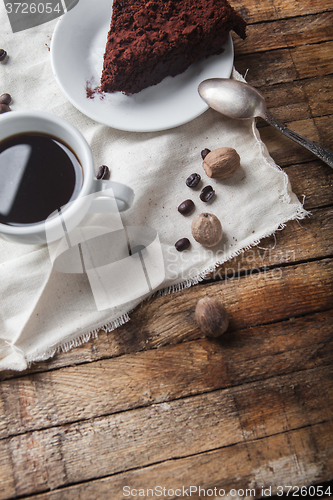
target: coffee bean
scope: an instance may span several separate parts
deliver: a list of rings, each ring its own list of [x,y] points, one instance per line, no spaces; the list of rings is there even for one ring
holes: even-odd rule
[[[5,57],[6,59],[7,53],[4,49],[0,49],[0,61],[4,61]]]
[[[211,150],[207,148],[203,149],[201,152],[201,156],[203,160],[204,160],[207,155],[211,152]]]
[[[185,238],[183,238],[179,240],[175,243],[175,246],[176,250],[180,252],[185,250],[189,248],[190,244],[190,243],[189,239]]]
[[[6,104],[0,104],[0,114],[1,114],[11,111],[10,107]]]
[[[5,93],[1,95],[0,96],[0,104],[4,104],[9,105],[11,101],[11,96],[9,95],[11,94]]]
[[[189,214],[195,207],[194,203],[192,200],[188,199],[187,199],[179,205],[178,210],[182,215]]]
[[[110,171],[108,167],[105,165],[101,165],[103,166],[100,166],[96,175],[96,178],[99,179],[109,179],[110,175]]]
[[[192,188],[196,187],[199,183],[201,179],[201,177],[199,174],[195,173],[192,173],[186,180],[186,184],[187,186]]]
[[[205,186],[202,190],[200,194],[200,199],[204,202],[209,202],[214,196],[215,195],[215,191],[213,190],[212,186],[208,185],[210,186]]]

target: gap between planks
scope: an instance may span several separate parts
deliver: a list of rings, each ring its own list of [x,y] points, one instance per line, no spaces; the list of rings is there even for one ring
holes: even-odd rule
[[[146,409],[133,410],[132,414],[115,415],[83,423],[79,426],[71,424],[63,428],[40,431],[6,440],[7,457],[3,453],[1,464],[7,471],[4,487],[9,493],[12,474],[9,467],[15,467],[15,488],[18,495],[39,491],[124,472],[124,464],[127,470],[140,469],[170,460],[188,459],[203,453],[211,453],[219,449],[223,454],[232,445],[244,444],[251,449],[265,439],[278,436],[287,443],[291,432],[304,431],[303,443],[310,444],[317,426],[326,427],[324,450],[332,441],[332,422],[326,394],[317,394],[317,379],[313,380],[311,374],[305,372],[291,381],[290,377],[281,377],[280,381],[266,383],[231,389],[174,402],[169,405],[163,404]],[[327,388],[327,369],[322,371],[323,393]],[[135,455],[130,452],[135,445]],[[327,461],[329,455],[323,454]],[[11,457],[12,465],[7,461]]]
[[[202,340],[165,347],[157,352],[147,351],[140,354],[133,353],[126,356],[94,362],[88,366],[82,365],[64,368],[55,372],[42,373],[23,379],[13,379],[2,384],[1,391],[0,419],[2,423],[0,434],[4,440],[11,436],[63,425],[140,408],[223,390],[257,382],[263,385],[273,378],[291,376],[299,377],[301,371],[326,368],[332,363],[332,352],[329,347],[333,340],[331,333],[333,322],[333,311],[309,318],[290,321],[272,328],[264,327],[227,334],[218,341]],[[36,415],[40,427],[36,429]],[[100,387],[99,392],[94,391],[96,386]]]
[[[231,279],[226,282],[221,281],[207,284],[203,287],[193,287],[175,295],[162,297],[155,297],[133,312],[132,321],[111,333],[102,335],[102,339],[106,340],[108,356],[116,356],[130,352],[142,351],[171,344],[178,344],[186,340],[192,340],[201,336],[197,328],[193,316],[194,307],[198,299],[207,294],[213,294],[226,305],[229,312],[230,322],[230,332],[261,325],[279,323],[289,318],[327,310],[332,307],[333,260],[325,259],[299,265],[294,263],[282,269],[278,267],[284,279],[274,279],[274,270],[268,271],[263,278],[251,276]],[[281,293],[284,297],[286,293],[290,293],[289,302],[289,309],[283,315],[277,308],[272,305],[272,313],[262,312],[261,303],[271,299],[275,303],[279,303]],[[83,349],[77,348],[66,355],[68,365],[78,356],[80,360],[83,351],[92,349],[102,341],[91,341]],[[166,319],[171,318],[172,322],[168,321],[168,328],[163,330],[156,323],[154,314],[161,310]],[[11,372],[2,374],[2,377],[15,378],[22,378],[30,373],[14,374]],[[52,369],[52,363],[57,364],[57,358],[41,366],[46,366]],[[309,283],[311,290],[309,294]]]
[[[222,449],[197,454],[190,457],[173,459],[119,473],[101,478],[95,478],[75,484],[61,487],[53,491],[34,495],[24,496],[20,498],[35,500],[63,500],[65,495],[66,500],[92,500],[92,498],[109,500],[112,487],[112,500],[125,500],[120,489],[126,484],[132,489],[147,488],[147,485],[154,486],[157,477],[157,484],[167,484],[172,476],[172,483],[174,488],[184,486],[188,488],[193,483],[193,478],[188,477],[191,469],[200,470],[203,480],[201,487],[206,489],[216,485],[232,488],[247,488],[249,484],[259,490],[255,496],[251,495],[251,498],[261,498],[260,491],[262,487],[273,487],[273,491],[277,492],[278,478],[271,481],[262,481],[261,486],[258,480],[259,470],[253,470],[250,463],[250,459],[255,456],[255,452],[248,452],[246,443],[241,443],[227,446]],[[280,433],[270,437],[261,438],[267,446],[263,446],[263,454],[269,450],[276,449],[276,444],[281,445]],[[314,482],[333,486],[333,482],[326,483],[328,475],[322,473],[320,477],[309,478],[310,482]],[[286,480],[293,484],[298,480],[297,469],[290,467],[290,477]],[[244,478],[237,478],[237,461],[241,461],[244,465]],[[306,426],[296,431],[290,431],[292,442],[297,434],[301,435],[306,428]],[[211,464],[209,473],[201,470],[207,460]],[[235,468],[224,465],[227,457]],[[202,500],[202,496],[191,495],[192,499]],[[287,497],[279,495],[278,497],[269,497],[273,500]],[[258,449],[261,443],[259,439],[255,444]],[[275,457],[268,456],[268,463],[274,464],[269,460]],[[178,497],[168,497],[169,500],[177,499]],[[273,470],[268,464],[267,469]],[[301,483],[304,486],[304,476]],[[320,497],[311,497],[315,500]],[[275,441],[275,446],[270,444]],[[232,472],[235,477],[230,477]],[[326,495],[319,498],[327,498]],[[176,484],[173,482],[176,477]]]

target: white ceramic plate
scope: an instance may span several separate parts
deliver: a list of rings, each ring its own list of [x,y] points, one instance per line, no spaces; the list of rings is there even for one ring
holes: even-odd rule
[[[87,98],[87,86],[92,89],[100,85],[105,46],[111,18],[112,0],[98,0],[98,4],[91,0],[80,0],[75,7],[59,19],[52,37],[51,48],[51,64],[56,79],[62,91],[73,105],[85,115],[98,122],[121,130],[143,132],[165,130],[188,122],[200,115],[208,108],[197,92],[197,87],[202,80],[213,77],[230,78],[234,57],[232,40],[230,35],[224,51],[221,55],[211,57],[201,62],[192,64],[184,73],[175,77],[166,77],[163,81],[136,94],[129,96],[119,93],[94,94],[94,98]]]

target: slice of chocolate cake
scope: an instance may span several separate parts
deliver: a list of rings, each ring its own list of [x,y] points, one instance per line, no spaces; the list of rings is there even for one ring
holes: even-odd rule
[[[235,32],[244,40],[246,24],[239,14],[232,8],[226,0],[114,0],[110,30],[108,36],[104,57],[104,62],[101,83],[101,90],[105,92],[113,92],[118,91],[128,94],[134,94],[149,86],[157,84],[167,76],[175,76],[186,70],[193,62],[198,61],[211,55],[221,53],[231,30]]]

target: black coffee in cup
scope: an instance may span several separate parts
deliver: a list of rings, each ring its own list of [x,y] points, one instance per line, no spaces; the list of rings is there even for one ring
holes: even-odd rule
[[[47,219],[51,213],[58,210],[72,200],[76,198],[82,186],[83,180],[83,172],[79,160],[70,147],[51,135],[33,132],[14,135],[0,141],[0,223],[19,226],[41,222]]]

